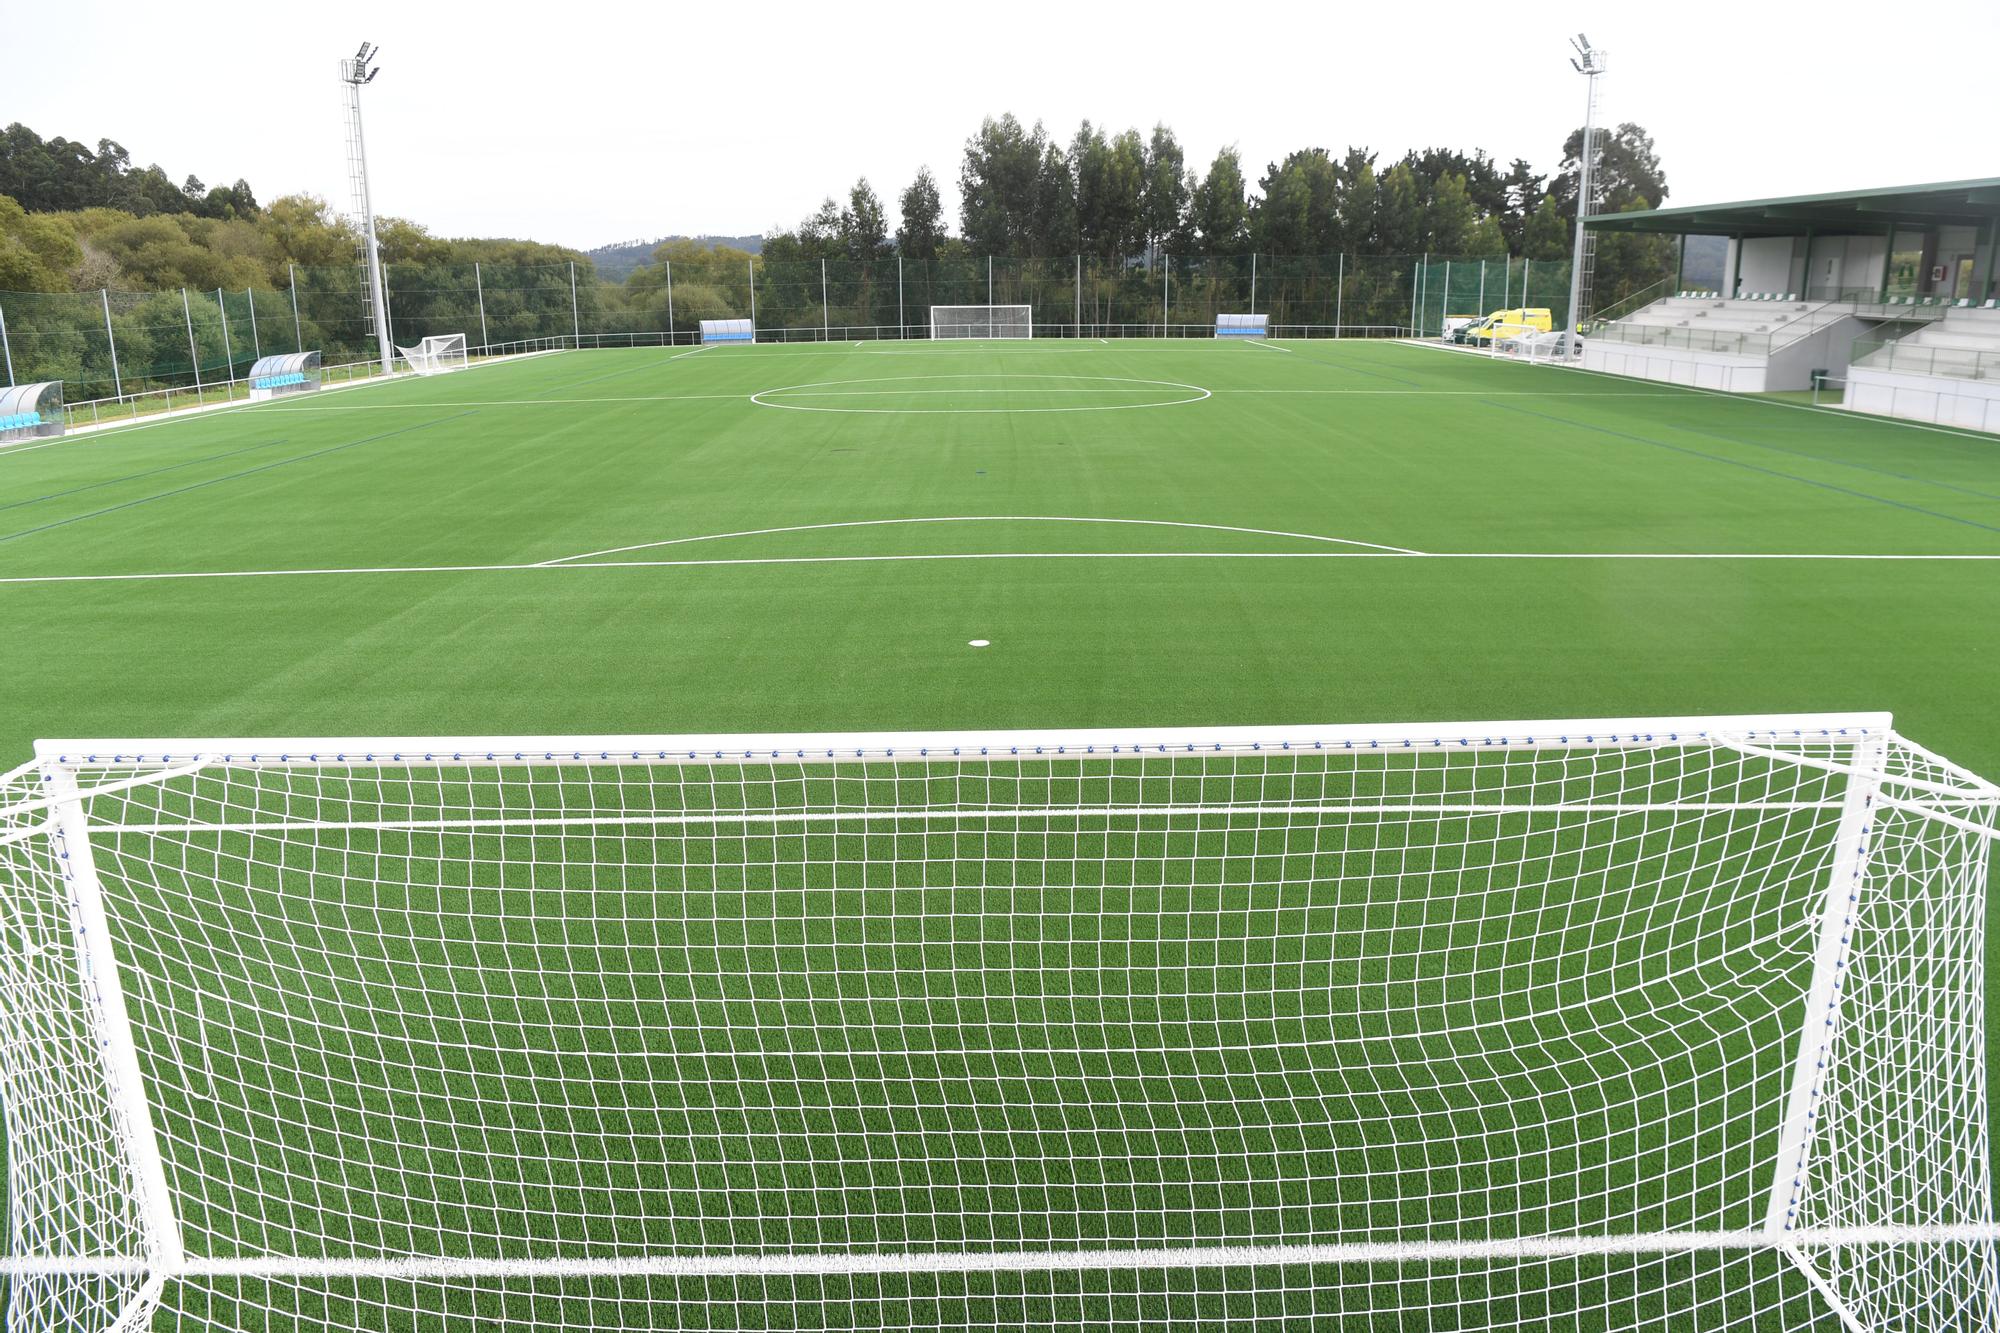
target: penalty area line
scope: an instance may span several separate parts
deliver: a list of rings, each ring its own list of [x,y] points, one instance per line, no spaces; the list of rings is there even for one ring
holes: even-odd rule
[[[1275,552],[995,552],[626,560],[583,560],[572,556],[565,562],[138,572],[88,574],[0,575],[0,585],[189,581],[239,579],[575,571],[588,570],[990,561],[1079,560],[1352,560],[1491,561],[1695,561],[1972,563],[2000,561],[1998,554],[1772,553],[1424,552],[1369,549],[1361,550]]]

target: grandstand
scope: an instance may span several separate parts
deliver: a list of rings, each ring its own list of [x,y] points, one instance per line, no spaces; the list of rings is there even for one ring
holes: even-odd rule
[[[1652,380],[1739,392],[1806,389],[1823,380],[1852,378],[1845,403],[1858,410],[1978,426],[2000,419],[2000,391],[1989,384],[1996,351],[1989,313],[2000,295],[2000,179],[1990,178],[1602,215],[1586,222],[1594,233],[1678,235],[1706,235],[1727,238],[1724,291],[1678,291],[1619,318],[1593,326],[1583,355],[1586,368]],[[1915,338],[1905,350],[1886,346]]]
[[[1860,411],[2000,432],[2000,301],[1989,299],[1977,308],[1955,306],[1941,310],[1903,336],[1860,341],[1848,373],[1845,406]],[[1894,321],[1883,328],[1898,328]]]

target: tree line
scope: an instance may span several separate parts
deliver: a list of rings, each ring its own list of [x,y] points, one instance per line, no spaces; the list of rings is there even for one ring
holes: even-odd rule
[[[1234,147],[1194,170],[1170,127],[1115,131],[1087,122],[1065,140],[1009,115],[986,119],[962,146],[956,228],[947,220],[937,177],[923,168],[888,206],[865,179],[765,241],[759,257],[701,242],[669,241],[621,283],[600,281],[588,255],[570,247],[509,239],[440,237],[408,218],[377,219],[396,341],[458,330],[494,342],[566,335],[690,333],[700,319],[753,314],[767,330],[924,324],[928,305],[993,300],[1034,304],[1039,322],[1103,325],[1203,324],[1222,310],[1268,310],[1275,323],[1409,325],[1504,302],[1562,304],[1581,132],[1568,137],[1558,168],[1544,175],[1519,158],[1502,169],[1482,150],[1422,149],[1388,162],[1368,148],[1292,150],[1252,179]],[[299,341],[335,356],[367,354],[370,330],[356,230],[322,198],[301,193],[259,202],[247,182],[206,190],[193,178],[176,188],[159,166],[134,167],[124,147],[101,139],[96,149],[13,125],[0,135],[0,297],[19,377],[59,377],[94,395],[114,388],[101,289],[107,289],[126,391],[236,370],[262,342]],[[1657,206],[1667,189],[1656,147],[1641,126],[1623,124],[1598,139],[1594,210]],[[1659,237],[1599,238],[1597,307],[1671,273],[1672,243]],[[1441,281],[1413,261],[1423,253],[1460,260]]]
[[[1174,131],[1164,124],[1112,133],[1086,120],[1065,144],[1038,122],[1029,128],[1011,114],[987,119],[965,143],[957,175],[961,199],[958,237],[946,230],[937,179],[926,166],[898,197],[900,224],[891,230],[886,208],[867,179],[857,180],[842,203],[830,196],[799,224],[766,237],[765,248],[807,258],[936,258],[956,241],[973,254],[1015,257],[1270,254],[1274,255],[1505,254],[1553,262],[1569,255],[1582,131],[1568,136],[1556,171],[1545,175],[1519,157],[1502,170],[1484,150],[1414,149],[1385,167],[1376,151],[1350,146],[1339,157],[1320,147],[1297,149],[1270,163],[1252,186],[1237,148],[1221,148],[1204,172],[1191,169]],[[1668,191],[1655,143],[1641,126],[1628,122],[1597,136],[1593,174],[1593,212],[1659,207]]]

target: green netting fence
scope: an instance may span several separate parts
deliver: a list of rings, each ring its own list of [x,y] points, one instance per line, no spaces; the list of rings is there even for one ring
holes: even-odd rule
[[[1559,328],[1567,311],[1568,263],[1458,256],[984,257],[777,260],[710,254],[640,269],[622,286],[598,281],[587,265],[452,263],[394,264],[385,268],[392,342],[405,347],[434,334],[463,333],[472,347],[645,345],[696,339],[701,319],[754,318],[762,339],[923,337],[932,305],[1027,304],[1039,337],[1206,336],[1221,313],[1266,313],[1276,334],[1294,336],[1439,336],[1451,318],[1518,306],[1549,307]],[[70,403],[236,381],[263,352],[320,350],[331,367],[375,355],[365,268],[356,264],[290,268],[285,286],[271,289],[0,293],[6,356],[13,382],[62,380]]]

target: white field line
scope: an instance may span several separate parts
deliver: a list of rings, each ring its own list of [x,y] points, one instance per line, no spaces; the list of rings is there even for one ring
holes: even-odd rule
[[[1242,340],[1253,346],[1260,346],[1268,350],[1291,353],[1292,349],[1274,344],[1266,339],[1251,338]]]
[[[520,399],[463,400],[429,400],[409,403],[324,405],[308,401],[270,405],[271,412],[310,414],[325,412],[404,411],[438,407],[472,408],[499,407],[560,407],[584,404],[663,403],[686,401],[747,401],[756,394],[780,392],[767,389],[725,393],[672,394]],[[1209,390],[1211,395],[1371,396],[1506,397],[1571,397],[1597,399],[1662,398],[1682,396],[1676,391],[1617,392],[1562,390],[1466,390],[1307,388],[1218,388]],[[1145,390],[1042,390],[1029,392],[1138,393]],[[965,390],[959,392],[999,392],[1003,390]],[[886,388],[875,392],[885,394],[900,392]]]
[[[287,398],[257,402],[234,400],[225,403],[201,405],[151,415],[139,420],[80,426],[66,430],[64,435],[40,445],[0,446],[0,460],[64,444],[88,442],[206,414],[220,415],[259,409],[270,413],[307,410],[290,406]],[[319,395],[407,381],[416,377],[406,371],[324,386],[310,397],[317,399]],[[551,349],[487,358],[466,365],[468,370],[561,354],[567,349]],[[325,407],[317,410],[404,410],[426,406],[484,406],[478,402],[451,404],[381,404]]]
[[[1188,383],[1116,376],[982,372],[860,378],[813,382],[763,389],[748,395],[748,401],[762,407],[820,413],[880,415],[1038,414],[1130,410],[1185,405],[1211,397],[1209,388]],[[1158,402],[1051,408],[928,409],[827,407],[807,405],[792,400],[808,397],[848,396],[824,391],[855,385],[896,385],[924,381],[998,379],[1041,381],[1090,381],[1090,392],[1101,394],[1121,391],[1101,388],[1108,383],[1141,386],[1141,391],[1182,390],[1195,396]],[[886,388],[859,391],[852,396],[906,396],[924,391]],[[946,391],[951,392],[1008,392],[1007,388]],[[1061,391],[1037,388],[1027,392],[1048,393]]]
[[[781,1277],[895,1274],[1161,1270],[1454,1262],[1529,1262],[1554,1259],[1758,1251],[1794,1254],[1818,1250],[1870,1247],[1986,1246],[2000,1239],[2000,1228],[1990,1224],[1852,1227],[1791,1231],[1744,1230],[1600,1235],[1540,1235],[1514,1238],[1049,1250],[951,1251],[809,1251],[702,1254],[651,1253],[524,1259],[404,1256],[193,1258],[171,1266],[150,1262],[145,1256],[11,1257],[0,1261],[0,1277],[148,1275],[170,1278],[477,1280],[644,1277]]]
[[[1146,388],[1130,389],[1104,388],[1072,389],[1057,388],[1037,389],[990,388],[915,390],[879,389],[855,390],[825,389],[763,390],[759,394],[787,393],[795,397],[837,397],[842,396],[877,397],[889,394],[900,396],[933,395],[1025,393],[1040,395],[1061,394],[1109,395],[1114,394],[1148,394],[1154,391]],[[929,379],[938,377],[921,376],[910,379]],[[965,378],[984,378],[978,375]]]
[[[799,525],[693,536],[622,546],[561,557],[538,563],[553,565],[611,555],[717,540],[846,528],[996,522],[1095,524],[1158,527],[1230,532],[1301,540],[1401,554],[1419,554],[1408,548],[1315,534],[1237,526],[1179,521],[1100,517],[999,515],[995,516],[948,516],[861,520]]]
[[[741,566],[789,566],[1019,560],[1389,560],[1456,561],[1871,562],[1950,563],[2000,562],[2000,554],[1591,552],[1427,552],[1371,549],[1326,551],[1266,552],[1137,551],[1133,552],[1007,552],[715,558],[659,560],[589,560],[566,556],[563,562],[254,569],[0,576],[0,586],[15,585],[300,577],[318,577],[693,568]]]
[[[793,811],[703,811],[632,815],[602,814],[473,817],[393,820],[106,823],[92,825],[93,836],[285,833],[378,831],[463,831],[584,827],[687,827],[931,821],[978,823],[1015,820],[1097,820],[1170,818],[1343,816],[1428,815],[1448,818],[1554,815],[1702,814],[1839,811],[1842,801],[1519,803],[1446,803],[1442,802],[1196,806],[917,808],[905,809]],[[1178,834],[1223,835],[1260,830],[1246,826],[1144,830]],[[151,784],[168,775],[150,774],[121,785]],[[83,793],[86,799],[120,787],[109,785]],[[6,810],[10,817],[36,807],[26,803]]]

